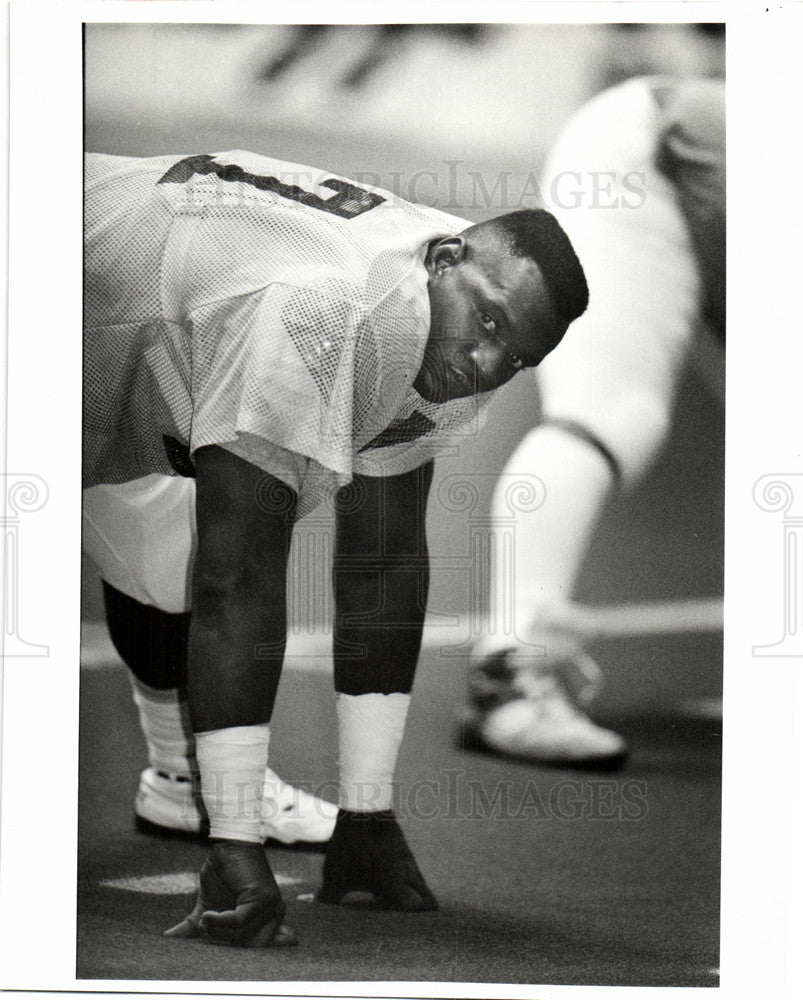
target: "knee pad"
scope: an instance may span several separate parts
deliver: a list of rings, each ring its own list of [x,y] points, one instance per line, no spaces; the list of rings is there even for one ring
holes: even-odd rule
[[[644,392],[624,390],[602,411],[582,415],[545,414],[543,423],[559,426],[597,448],[618,475],[618,484],[627,489],[637,482],[648,470],[665,442],[671,426],[671,411],[666,401]]]
[[[104,581],[103,592],[107,623],[112,640],[118,653],[137,679],[149,687],[162,690],[184,687],[186,681],[186,668],[190,613],[171,614],[142,603],[126,595]]]
[[[548,426],[557,428],[582,441],[597,451],[607,465],[615,485],[620,485],[622,478],[621,464],[616,456],[598,436],[586,426],[576,421],[567,419],[555,418],[542,421],[541,426]]]

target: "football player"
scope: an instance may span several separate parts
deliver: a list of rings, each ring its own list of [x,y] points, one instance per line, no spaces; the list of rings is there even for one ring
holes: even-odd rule
[[[209,830],[200,793],[194,743],[186,700],[186,670],[191,601],[190,580],[196,545],[193,478],[153,474],[117,485],[100,485],[84,490],[82,543],[84,550],[100,572],[107,626],[115,647],[129,669],[132,692],[148,754],[148,766],[141,773],[134,807],[136,827],[141,832],[160,836],[205,837]],[[318,849],[332,836],[337,807],[287,783],[268,767],[265,773],[260,829],[263,840]]]
[[[562,765],[616,765],[628,750],[620,735],[596,725],[584,709],[598,687],[599,670],[584,649],[593,634],[593,624],[573,598],[574,585],[601,510],[609,498],[629,489],[644,475],[670,431],[676,386],[694,336],[705,337],[721,360],[725,337],[725,123],[724,82],[718,79],[679,81],[656,77],[631,80],[594,98],[569,122],[548,158],[542,192],[584,264],[590,291],[590,305],[563,346],[538,369],[543,419],[516,447],[499,481],[493,501],[494,533],[510,532],[512,522],[506,499],[517,476],[535,473],[544,483],[544,503],[536,510],[515,512],[513,556],[509,569],[499,562],[491,595],[491,621],[511,620],[513,628],[485,636],[475,650],[465,735],[482,748],[535,762]]]
[[[471,426],[487,396],[525,368],[539,365],[587,304],[587,287],[580,262],[554,216],[542,209],[517,212],[476,225],[409,204],[386,192],[325,172],[240,151],[142,159],[89,155],[86,168],[84,461],[86,485],[108,491],[123,510],[109,548],[121,554],[120,585],[109,579],[112,619],[125,598],[175,615],[191,602],[187,639],[186,696],[209,831],[209,850],[194,911],[168,933],[252,946],[294,942],[264,849],[262,808],[271,715],[285,650],[287,556],[295,522],[321,502],[332,502],[336,512],[334,677],[339,739],[340,801],[334,831],[327,847],[319,901],[337,903],[354,890],[369,890],[387,908],[414,911],[437,907],[392,812],[392,780],[420,647],[428,584],[424,515],[435,453]],[[171,474],[195,478],[194,502],[178,497],[178,516],[148,517],[144,532],[125,514],[130,483],[134,499]],[[156,558],[182,582],[171,608],[147,585]],[[138,677],[152,691],[180,686],[185,677],[171,670]],[[177,526],[198,531],[196,543],[167,541]],[[176,763],[184,769],[186,743],[177,741]]]

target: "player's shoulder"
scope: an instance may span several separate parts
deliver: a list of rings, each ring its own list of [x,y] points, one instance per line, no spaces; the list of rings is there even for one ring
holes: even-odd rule
[[[139,182],[149,184],[160,181],[171,169],[175,163],[183,159],[182,154],[164,154],[150,157],[146,157],[111,154],[100,152],[86,152],[84,156],[84,179],[85,187],[90,196],[94,188],[116,181],[125,184],[129,181],[135,185]]]

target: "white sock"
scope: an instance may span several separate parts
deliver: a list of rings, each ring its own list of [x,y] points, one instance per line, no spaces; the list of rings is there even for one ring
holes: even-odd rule
[[[267,762],[270,730],[268,724],[228,728],[196,734],[197,757],[201,775],[201,791],[210,822],[210,837],[247,841],[261,843],[260,830],[260,815]]]
[[[149,764],[156,770],[173,778],[190,778],[199,771],[196,756],[195,738],[191,731],[187,701],[180,698],[178,689],[152,689],[130,674],[133,698],[139,713],[140,726],[146,742]],[[273,771],[266,768],[264,798],[274,804],[287,784]],[[277,806],[269,805],[275,811]]]
[[[397,693],[387,695],[372,693],[354,696],[338,693],[336,699],[339,738],[340,804],[343,809],[361,812],[375,812],[392,808],[392,781],[410,702],[410,695]]]
[[[148,758],[151,767],[172,777],[190,777],[196,770],[194,740],[192,736],[186,701],[181,700],[177,689],[160,690],[149,687],[129,673],[134,701],[138,710],[141,729],[147,746]]]
[[[529,625],[540,609],[558,607],[570,602],[578,573],[585,557],[592,532],[610,491],[612,476],[605,459],[589,444],[560,429],[546,425],[537,428],[524,438],[509,460],[495,490],[492,507],[493,529],[495,540],[490,616],[493,639],[504,645],[506,640],[524,639]],[[542,480],[545,491],[542,504],[533,510],[510,510],[516,500],[515,481],[527,484],[533,474]]]

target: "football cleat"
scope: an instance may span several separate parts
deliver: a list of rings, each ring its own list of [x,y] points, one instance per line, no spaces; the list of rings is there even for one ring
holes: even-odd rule
[[[209,828],[202,802],[196,776],[171,774],[149,767],[142,772],[135,804],[135,824],[140,832],[169,837],[207,838]],[[289,846],[321,850],[332,835],[337,814],[337,806],[286,783],[268,767],[263,790],[260,830],[263,840]]]
[[[174,774],[148,767],[141,774],[135,802],[135,825],[140,832],[159,835],[196,838],[208,832],[208,824],[199,807],[200,795],[196,793],[196,781],[192,775]]]
[[[264,840],[269,840],[288,846],[298,845],[324,847],[331,837],[334,830],[338,810],[337,806],[285,782],[268,767],[263,792],[260,831]]]
[[[601,768],[613,768],[624,762],[628,747],[621,736],[594,723],[582,708],[599,688],[601,673],[598,666],[578,645],[555,641],[548,635],[542,647],[534,638],[533,645],[492,651],[478,645],[469,679],[469,700],[462,726],[462,740],[465,747],[511,757],[536,764]],[[533,647],[547,654],[537,657],[532,654]]]
[[[365,813],[340,810],[333,835],[328,845],[324,862],[322,886],[315,899],[320,903],[342,904],[351,893],[369,893],[381,908],[394,911],[419,912],[439,909],[437,901],[427,886],[392,810]]]

